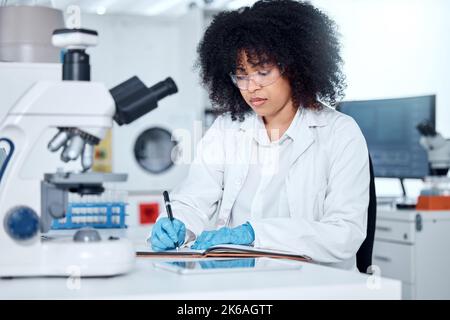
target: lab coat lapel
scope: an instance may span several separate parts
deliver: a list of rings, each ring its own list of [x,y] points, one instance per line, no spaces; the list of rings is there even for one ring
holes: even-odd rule
[[[311,113],[307,110],[303,109],[293,135],[294,140],[293,143],[293,149],[291,155],[290,164],[290,168],[294,164],[303,153],[312,145],[314,141],[314,137],[310,127],[311,122],[309,118]]]
[[[326,114],[329,108],[325,106],[321,110],[317,111],[307,109],[303,109],[299,120],[293,133],[293,148],[290,161],[290,173],[294,170],[294,163],[303,155],[304,155],[313,143],[317,143],[316,138],[317,134],[316,127],[322,127],[328,125]],[[297,180],[293,179],[292,180],[288,174],[287,181],[287,186],[288,202],[290,211],[294,212],[299,209],[299,202],[298,191],[299,185]]]
[[[227,197],[223,199],[222,208],[219,214],[218,226],[227,225],[229,221],[231,210],[247,176],[249,169],[251,159],[252,147],[252,130],[255,120],[254,116],[250,115],[241,123],[237,138],[236,151],[233,157],[233,162],[230,168],[230,175],[229,179],[230,183],[230,193],[227,192]]]

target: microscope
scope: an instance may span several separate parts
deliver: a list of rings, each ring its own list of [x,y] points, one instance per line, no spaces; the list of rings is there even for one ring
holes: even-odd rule
[[[49,237],[45,235],[49,230],[52,220],[65,217],[69,192],[83,195],[100,195],[104,190],[103,183],[126,181],[127,174],[89,172],[93,162],[94,146],[105,137],[108,129],[112,128],[114,121],[120,125],[128,124],[157,107],[157,102],[179,90],[171,77],[148,88],[139,78],[134,77],[109,90],[102,83],[90,81],[89,55],[84,50],[97,44],[98,35],[96,31],[78,28],[55,30],[51,39],[54,45],[65,49],[62,70],[62,81],[38,81],[14,104],[0,126],[0,208],[0,277],[57,276],[68,276],[73,268],[78,268],[78,274],[83,277],[112,276],[128,272],[134,267],[135,253],[132,243],[128,239],[116,238],[102,239],[95,229],[81,229],[72,237]],[[76,171],[70,170],[79,158],[82,170]],[[55,159],[60,162],[55,168]],[[54,171],[47,171],[49,165]]]
[[[421,135],[420,141],[419,142],[423,148],[427,151],[428,155],[429,162],[430,168],[430,172],[432,176],[446,176],[450,167],[450,140],[444,138],[441,134],[437,132],[432,124],[426,121],[418,124],[417,128]]]
[[[424,186],[417,201],[416,209],[421,210],[430,210],[445,211],[450,210],[450,179],[447,175],[450,167],[450,140],[446,139],[434,129],[434,125],[428,122],[422,122],[417,125],[417,128],[421,135],[420,144],[424,147],[428,154],[429,166],[431,175],[424,178]]]

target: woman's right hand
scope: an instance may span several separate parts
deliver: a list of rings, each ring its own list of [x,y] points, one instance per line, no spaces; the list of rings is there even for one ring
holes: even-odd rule
[[[162,217],[164,218],[159,219],[153,227],[151,236],[150,240],[153,251],[163,251],[172,249],[176,248],[176,245],[180,246],[184,243],[186,232],[186,228],[183,222],[177,219],[173,219],[173,221],[166,217]]]

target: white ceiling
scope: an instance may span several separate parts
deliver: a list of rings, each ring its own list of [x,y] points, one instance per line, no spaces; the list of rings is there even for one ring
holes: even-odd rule
[[[82,12],[102,14],[128,14],[147,15],[151,16],[158,15],[166,15],[171,16],[181,14],[187,10],[189,6],[196,5],[207,10],[218,11],[216,10],[236,9],[240,7],[253,4],[256,0],[0,0],[0,5],[5,3],[8,5],[20,4],[31,5],[40,5],[51,6],[59,9],[64,10],[70,5],[76,5],[80,7]]]

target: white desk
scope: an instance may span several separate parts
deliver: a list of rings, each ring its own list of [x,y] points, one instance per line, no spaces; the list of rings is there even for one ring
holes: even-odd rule
[[[154,260],[147,258],[139,258],[133,271],[125,275],[109,278],[81,278],[79,289],[68,289],[74,285],[73,280],[62,278],[39,278],[0,280],[0,299],[275,299],[401,299],[401,281],[379,278],[379,288],[372,288],[369,276],[319,265],[299,262],[302,266],[301,270],[252,272],[220,273],[200,275],[181,275],[152,267]],[[128,234],[140,235],[132,240],[136,240],[136,245],[142,245],[142,231],[136,233],[129,229]]]

